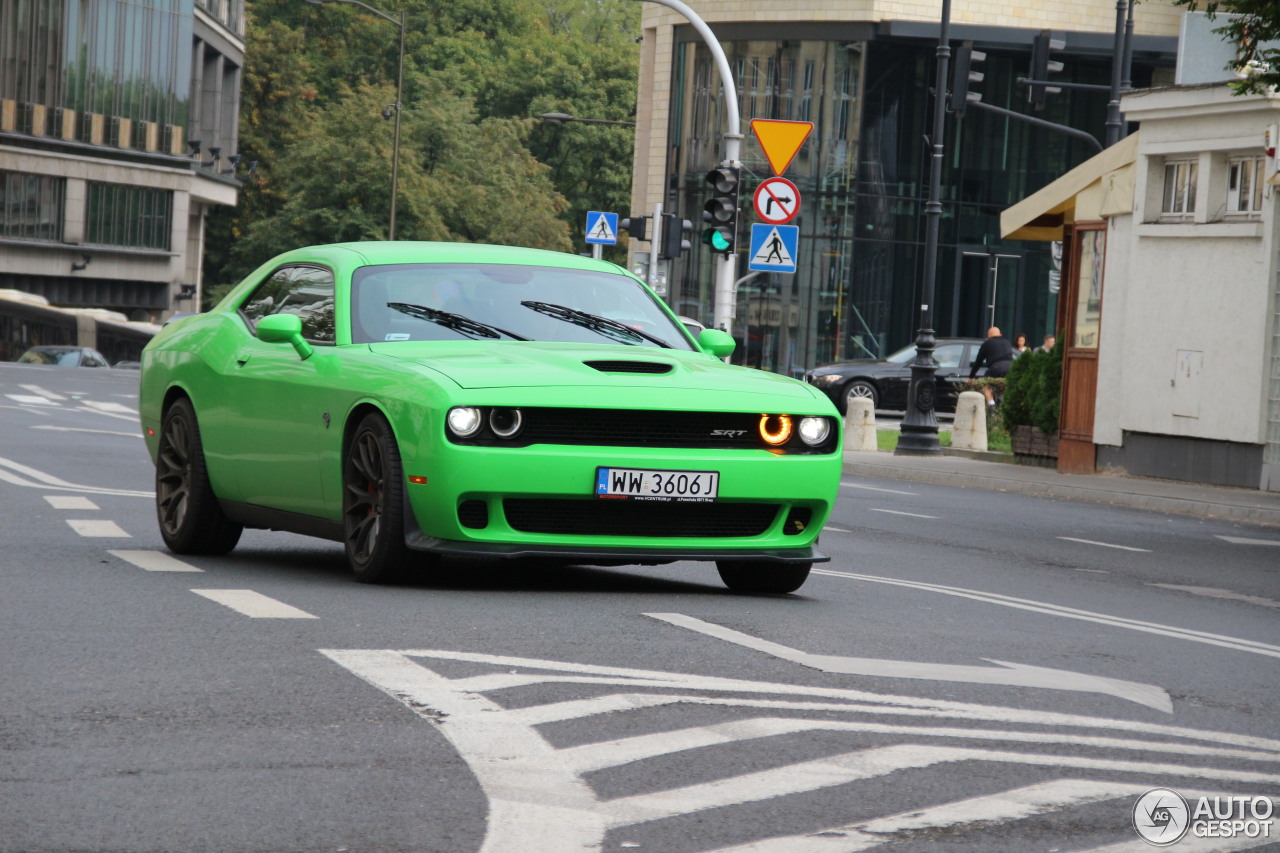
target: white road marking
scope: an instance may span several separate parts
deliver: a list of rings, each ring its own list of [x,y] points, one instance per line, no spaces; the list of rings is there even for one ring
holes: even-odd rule
[[[851,533],[852,531],[827,525],[823,527],[823,531],[830,531],[840,533]]]
[[[1266,546],[1280,546],[1280,540],[1275,540],[1259,539],[1221,535],[1216,537],[1232,544]]]
[[[104,413],[127,414],[135,417],[139,414],[137,410],[118,403],[110,402],[104,402],[89,400],[82,400],[82,405],[91,409]]]
[[[284,618],[313,619],[318,617],[252,590],[242,589],[192,589],[193,592],[252,618]]]
[[[67,524],[80,535],[86,537],[109,538],[133,538],[129,534],[117,525],[113,520],[78,520],[68,519]]]
[[[62,401],[67,399],[66,397],[57,393],[47,390],[40,386],[32,384],[20,384],[19,387],[34,394],[52,401]]]
[[[163,552],[143,550],[109,550],[108,553],[147,571],[154,572],[203,572],[203,570],[183,562]]]
[[[875,694],[857,691],[473,653],[432,650],[320,649],[322,654],[397,700],[435,727],[466,761],[488,799],[487,827],[480,853],[568,853],[600,850],[607,832],[642,822],[870,780],[890,786],[899,770],[973,761],[1099,773],[1127,774],[1141,781],[1160,775],[1262,786],[1280,784],[1280,741],[1143,723]],[[719,853],[845,853],[895,841],[894,833],[936,826],[1015,820],[1148,790],[1152,785],[1093,780],[1049,779],[1036,785],[906,812],[788,839],[768,839],[724,849]],[[584,780],[584,774],[662,755],[697,762],[691,750],[813,729],[904,734],[909,742],[863,749],[688,786],[602,800]],[[534,728],[537,724],[677,703],[737,709],[729,722],[562,748],[555,747]],[[1114,742],[1128,749],[1191,755],[1249,741],[1245,750],[1223,750],[1267,765],[1255,771],[1188,763],[1116,759]],[[593,698],[508,709],[481,693],[517,685],[562,686],[570,696],[589,684]],[[1144,731],[1160,739],[1149,742],[1043,731],[1046,726]],[[995,739],[1021,743],[1074,743],[1069,755],[979,747]],[[429,668],[432,659],[493,667],[490,673],[449,679]],[[922,717],[996,721],[996,727],[914,725],[910,719]],[[792,715],[741,719],[744,707]],[[884,721],[888,714],[905,718],[899,725]],[[1186,739],[1211,742],[1212,747],[1178,742]],[[608,684],[620,691],[605,695]]]
[[[154,493],[149,491],[137,491],[86,486],[70,483],[54,476],[6,458],[0,457],[0,481],[26,487],[42,489],[57,489],[94,494],[135,497],[154,498]]]
[[[58,405],[55,402],[42,396],[7,394],[6,397],[22,405],[53,406]]]
[[[1058,539],[1061,540],[1093,545],[1110,548],[1136,552],[1151,553],[1150,549],[1127,546],[1096,541],[1073,537],[1059,536]]]
[[[1000,685],[1103,693],[1171,714],[1173,710],[1171,700],[1166,691],[1154,685],[1067,671],[987,659],[997,667],[986,667],[810,654],[679,613],[645,613],[649,617],[825,672],[867,676]]]
[[[895,494],[911,496],[918,496],[918,493],[877,487],[873,487],[865,485],[857,484],[842,480],[840,485],[844,487],[870,491]]]
[[[128,432],[59,426],[47,425],[35,425],[30,427],[31,429],[67,432],[102,434],[135,438],[143,438],[141,432]]]
[[[1120,617],[992,593],[947,586],[824,569],[813,569],[813,573],[856,580],[892,585],[964,598],[992,604],[1160,635],[1273,657],[1280,658],[1280,646],[1222,635]]]
[[[926,519],[936,519],[939,517],[929,515],[879,508],[868,508],[869,511],[904,516]]]
[[[67,510],[98,510],[99,508],[97,504],[85,497],[68,495],[47,495],[43,497],[53,508]]]
[[[1150,586],[1185,592],[1206,597],[1244,602],[1272,608],[1280,608],[1280,601],[1236,592],[1226,589],[1197,586],[1188,586],[1159,583],[1147,583]]]

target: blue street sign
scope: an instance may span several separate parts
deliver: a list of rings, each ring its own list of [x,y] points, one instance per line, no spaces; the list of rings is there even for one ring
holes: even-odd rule
[[[589,211],[586,218],[585,241],[590,244],[604,244],[613,245],[617,243],[618,213]]]
[[[755,271],[764,271],[788,273],[795,273],[798,250],[798,226],[761,224],[752,224],[748,269]]]

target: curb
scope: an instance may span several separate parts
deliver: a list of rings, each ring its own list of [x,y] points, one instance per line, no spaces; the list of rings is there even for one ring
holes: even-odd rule
[[[844,472],[917,482],[1079,500],[1125,506],[1145,510],[1280,527],[1280,509],[1146,494],[1131,491],[1100,489],[1061,483],[1039,482],[986,475],[924,470],[852,461],[846,456],[843,466]]]

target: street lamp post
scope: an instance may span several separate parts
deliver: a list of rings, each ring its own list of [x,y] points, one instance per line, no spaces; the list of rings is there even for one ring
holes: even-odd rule
[[[935,86],[929,197],[925,206],[926,236],[921,302],[921,324],[916,338],[917,355],[911,366],[912,376],[908,391],[907,408],[895,454],[906,455],[934,455],[941,454],[935,408],[937,362],[933,357],[936,341],[933,325],[933,304],[938,262],[938,248],[941,213],[941,177],[943,162],[949,64],[951,53],[949,42],[951,0],[942,0],[942,6]]]
[[[562,123],[573,122],[595,124],[629,126],[634,127],[636,123],[631,121],[597,119],[587,118],[582,118],[563,113],[554,112],[539,114],[538,119],[552,123]]]
[[[406,24],[406,13],[402,9],[396,17],[390,13],[374,8],[359,0],[306,0],[313,5],[324,5],[330,3],[344,3],[358,6],[373,14],[398,26],[400,30],[396,98],[396,102],[388,106],[383,113],[384,118],[390,118],[387,111],[394,108],[394,128],[389,226],[388,231],[388,240],[396,240],[396,223],[401,123]]]

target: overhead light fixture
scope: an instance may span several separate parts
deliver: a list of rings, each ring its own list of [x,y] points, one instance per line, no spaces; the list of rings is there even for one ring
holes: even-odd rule
[[[201,140],[195,139],[197,140],[189,140],[187,144],[190,150],[190,156],[195,157],[199,155],[201,151]]]

